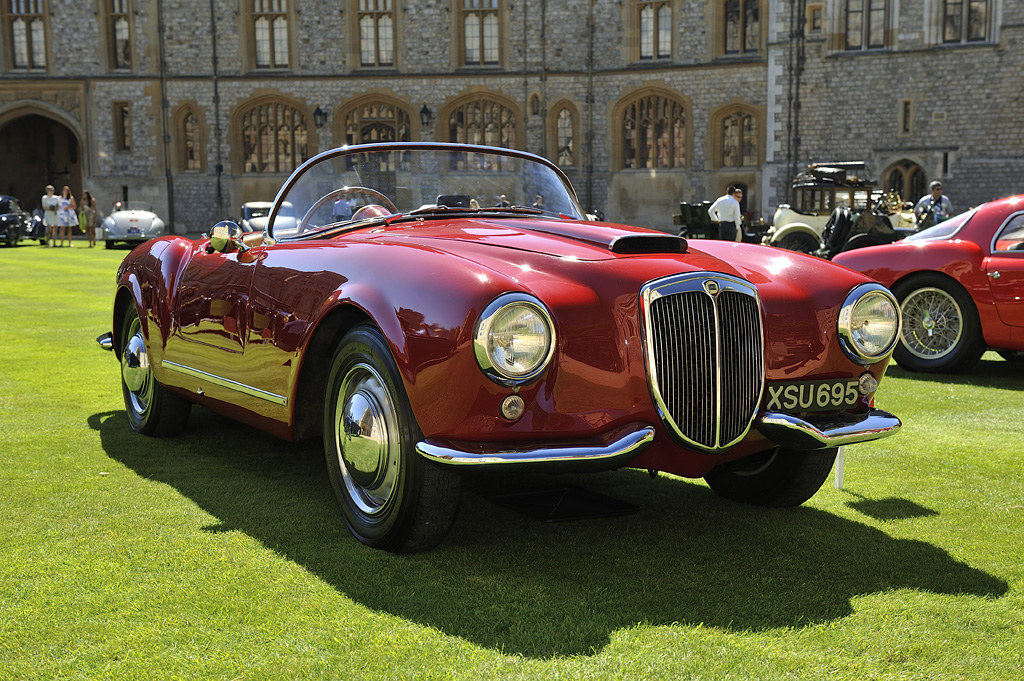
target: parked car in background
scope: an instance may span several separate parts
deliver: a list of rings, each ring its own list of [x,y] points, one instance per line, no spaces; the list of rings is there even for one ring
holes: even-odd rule
[[[548,160],[524,152],[479,146],[407,142],[345,147],[322,153],[301,165],[278,192],[264,233],[244,234],[236,223],[220,222],[198,241],[172,235],[138,247],[124,259],[117,273],[111,332],[100,339],[120,360],[122,391],[130,427],[146,435],[172,435],[184,427],[195,402],[284,438],[323,437],[328,472],[342,516],[359,542],[394,551],[424,550],[441,542],[455,515],[462,476],[481,469],[598,470],[630,467],[705,479],[718,495],[750,504],[791,507],[811,498],[829,474],[839,447],[896,433],[900,420],[874,404],[899,329],[899,310],[893,295],[867,277],[823,260],[751,244],[688,240],[657,231],[587,220],[564,173]],[[356,209],[339,220],[339,202]],[[539,193],[544,209],[530,206]]]
[[[892,244],[838,254],[833,261],[865,274],[889,287],[899,300],[903,311],[903,328],[893,356],[901,366],[909,370],[931,372],[950,372],[969,369],[987,348],[997,349],[1007,360],[1020,360],[1024,351],[1024,194],[987,203]]]
[[[32,226],[32,217],[27,211],[23,210],[17,198],[7,195],[0,195],[0,242],[7,246],[16,246],[21,239],[31,232]]]
[[[894,193],[874,197],[869,208],[856,215],[850,208],[843,206],[834,209],[825,226],[821,238],[821,247],[812,254],[829,260],[839,253],[867,247],[893,243],[917,232],[917,228],[907,225],[910,218],[897,217],[896,221],[901,227],[893,227],[893,218],[897,209],[891,207],[900,205],[899,196]]]
[[[47,242],[47,231],[45,223],[43,221],[43,213],[42,209],[38,207],[32,211],[30,218],[30,226],[29,230],[22,238],[38,240],[44,246]]]
[[[103,236],[106,248],[111,248],[117,243],[138,243],[164,235],[166,231],[164,221],[154,213],[150,204],[142,202],[116,202],[112,211],[102,222]]]
[[[262,231],[266,228],[267,218],[273,205],[271,202],[246,202],[242,206],[239,224],[243,232],[253,232]]]
[[[862,176],[865,166],[863,160],[810,165],[807,172],[797,176],[793,183],[793,204],[780,204],[775,213],[772,225],[763,236],[761,243],[806,253],[813,253],[822,247],[823,232],[837,209],[847,209],[849,213],[859,215],[870,211],[876,204],[880,204],[878,213],[884,211],[886,220],[891,228],[909,233],[915,229],[912,206],[906,204],[895,194],[885,194],[876,188],[875,182]]]

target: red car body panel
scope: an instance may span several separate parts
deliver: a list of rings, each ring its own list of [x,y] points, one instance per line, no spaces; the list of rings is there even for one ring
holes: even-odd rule
[[[1024,211],[1024,196],[1013,196],[982,205],[950,239],[909,240],[842,253],[833,258],[833,262],[863,273],[890,288],[909,278],[922,273],[940,273],[958,282],[969,294],[977,309],[985,342],[991,348],[1016,351],[1024,350],[1024,251],[993,252],[993,244],[997,233],[1010,219]]]
[[[386,337],[399,368],[419,426],[426,439],[459,442],[544,443],[586,438],[632,423],[655,426],[656,440],[630,464],[698,478],[720,463],[775,446],[753,428],[741,444],[715,457],[680,447],[668,433],[652,400],[645,363],[639,289],[647,282],[681,272],[708,271],[736,275],[754,284],[760,293],[766,344],[766,370],[768,382],[856,377],[868,370],[880,381],[888,359],[863,368],[839,348],[836,319],[846,294],[869,279],[862,275],[801,254],[754,245],[707,241],[685,253],[630,255],[613,253],[608,246],[618,237],[655,232],[606,224],[535,218],[493,219],[477,217],[399,224],[346,233],[332,238],[261,246],[243,253],[215,253],[202,241],[167,236],[140,246],[126,258],[117,275],[124,294],[115,307],[115,330],[121,305],[137,304],[155,377],[171,390],[234,418],[288,439],[302,435],[303,383],[328,370],[308,358],[318,332],[338,313],[372,319]],[[523,417],[511,423],[499,415],[500,402],[512,391],[484,377],[473,353],[474,324],[485,305],[506,291],[526,291],[544,301],[556,323],[556,356],[540,377],[519,390],[528,407]],[[166,369],[167,361],[237,380],[274,398],[244,394]],[[869,398],[862,398],[857,411],[867,410]]]

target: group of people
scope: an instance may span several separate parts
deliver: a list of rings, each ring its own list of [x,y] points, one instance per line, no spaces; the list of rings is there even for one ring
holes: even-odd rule
[[[726,193],[710,205],[708,212],[710,219],[719,224],[719,240],[736,241],[741,227],[742,217],[740,203],[744,191],[736,184],[728,186]],[[929,193],[921,198],[915,205],[914,211],[918,228],[922,229],[947,219],[953,215],[953,207],[949,198],[944,195],[941,181],[932,181],[929,186]]]
[[[55,193],[54,185],[47,185],[41,203],[43,214],[43,221],[47,231],[47,244],[51,247],[63,247],[65,239],[69,248],[73,245],[71,238],[74,227],[78,226],[86,234],[90,248],[96,245],[96,230],[101,216],[95,198],[88,190],[84,191],[81,202],[77,202],[68,185],[64,186],[59,197]]]

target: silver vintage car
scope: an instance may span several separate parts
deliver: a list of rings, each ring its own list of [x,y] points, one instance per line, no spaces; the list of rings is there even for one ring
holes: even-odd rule
[[[117,243],[138,243],[167,234],[164,221],[154,213],[150,204],[142,202],[116,202],[113,210],[102,222],[104,240],[106,248],[111,248]]]

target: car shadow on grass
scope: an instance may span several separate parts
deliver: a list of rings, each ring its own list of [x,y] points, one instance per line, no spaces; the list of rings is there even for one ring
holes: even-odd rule
[[[631,470],[574,476],[473,475],[464,486],[460,510],[451,532],[436,550],[414,555],[395,555],[365,547],[350,536],[335,506],[319,442],[288,444],[197,407],[187,433],[173,439],[148,439],[130,432],[124,411],[97,414],[89,419],[109,456],[143,477],[169,485],[220,520],[205,531],[241,531],[303,567],[367,609],[385,612],[491,649],[537,658],[594,654],[608,645],[614,633],[641,625],[700,624],[734,632],[808,626],[849,616],[857,596],[903,589],[976,598],[997,598],[1008,592],[1007,582],[952,558],[947,552],[925,542],[893,538],[878,529],[811,508],[757,509],[721,500],[702,485],[667,476],[652,480],[645,473]],[[593,520],[545,524],[487,501],[482,495],[494,490],[549,483],[577,485],[643,506],[637,514]]]
[[[929,373],[908,371],[894,362],[889,365],[886,370],[887,377],[957,385],[967,385],[979,387],[989,387],[1010,390],[1024,390],[1024,361],[1004,361],[994,352],[987,352],[982,359],[965,371],[957,373]]]

